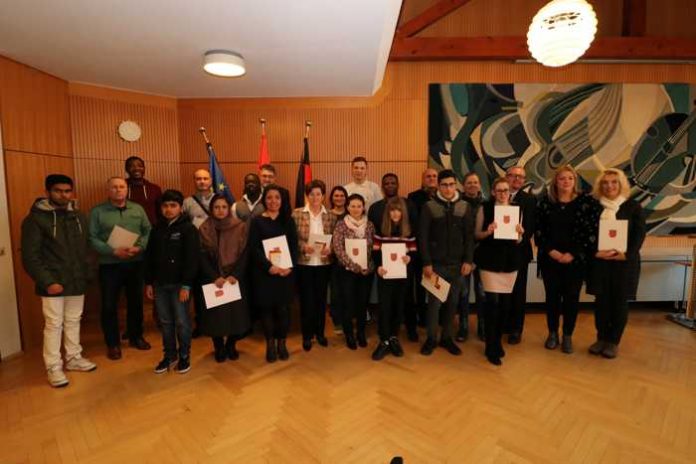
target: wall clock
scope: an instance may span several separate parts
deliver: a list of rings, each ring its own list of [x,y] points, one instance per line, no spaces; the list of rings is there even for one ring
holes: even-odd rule
[[[142,132],[140,127],[135,121],[127,120],[120,123],[118,127],[118,133],[121,138],[126,141],[130,142],[134,142],[140,139]]]

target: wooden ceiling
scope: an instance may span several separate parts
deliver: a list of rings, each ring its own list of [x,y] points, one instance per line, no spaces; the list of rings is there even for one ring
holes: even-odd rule
[[[534,15],[549,0],[405,0],[389,58],[396,61],[435,60],[514,60],[530,58],[526,42],[527,29]],[[696,0],[589,0],[597,14],[599,22],[597,37],[583,59],[664,60],[696,60]]]

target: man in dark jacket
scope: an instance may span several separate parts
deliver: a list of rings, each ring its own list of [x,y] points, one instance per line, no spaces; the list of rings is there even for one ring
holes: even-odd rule
[[[87,223],[84,215],[76,209],[73,197],[73,182],[70,177],[60,174],[50,174],[45,180],[46,198],[37,199],[22,224],[21,246],[22,258],[25,269],[35,282],[37,295],[41,296],[45,322],[43,346],[43,356],[49,382],[54,387],[65,387],[69,382],[63,371],[63,361],[61,357],[61,341],[63,338],[66,355],[65,369],[77,371],[93,371],[97,365],[81,356],[82,350],[80,342],[80,321],[83,310],[84,295],[87,284]]]
[[[141,205],[148,217],[149,222],[153,225],[157,223],[159,216],[159,204],[162,193],[159,186],[145,179],[145,165],[142,158],[135,156],[130,156],[125,163],[125,169],[128,174],[127,184],[128,186],[128,194],[127,199]]]
[[[174,190],[166,190],[161,198],[161,211],[163,220],[152,230],[145,260],[145,290],[148,298],[154,299],[163,339],[164,357],[154,370],[157,374],[166,372],[174,362],[178,361],[177,371],[182,374],[190,370],[190,351],[192,334],[191,325],[187,310],[190,291],[196,280],[200,247],[198,231],[182,209],[184,197],[181,192]],[[177,339],[179,346],[177,352]]]
[[[472,270],[474,243],[474,219],[470,206],[460,198],[454,171],[444,170],[438,174],[438,191],[434,199],[426,203],[422,208],[419,227],[419,246],[423,262],[423,278],[431,279],[436,275],[441,277],[451,285],[444,307],[444,313],[440,319],[441,302],[434,296],[430,295],[427,312],[427,338],[421,349],[421,354],[430,355],[436,346],[436,336],[438,322],[442,322],[440,345],[456,356],[462,352],[452,339],[452,325],[461,290],[461,276],[468,276]]]
[[[508,334],[508,344],[520,344],[524,325],[528,266],[533,257],[531,242],[535,227],[536,196],[522,190],[526,179],[526,174],[524,168],[520,166],[514,166],[507,170],[506,177],[510,186],[510,204],[519,206],[522,224],[524,231],[521,244],[522,256],[521,262],[511,297],[511,304],[505,329]]]

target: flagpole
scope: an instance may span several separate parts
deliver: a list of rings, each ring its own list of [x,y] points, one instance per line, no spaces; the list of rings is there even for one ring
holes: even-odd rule
[[[261,125],[262,135],[266,134],[265,133],[265,128],[267,120],[264,118],[259,118],[259,122]]]
[[[210,144],[210,142],[207,136],[205,127],[200,127],[198,130],[202,135],[203,136],[206,143],[206,144]]]
[[[306,120],[305,123],[305,138],[308,138],[309,136],[309,132],[312,125],[312,121],[310,120]]]

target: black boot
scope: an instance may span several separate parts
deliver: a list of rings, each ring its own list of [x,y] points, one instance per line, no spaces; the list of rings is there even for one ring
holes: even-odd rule
[[[236,360],[239,358],[239,354],[236,348],[236,340],[232,336],[228,336],[225,345],[225,351],[228,359],[232,360]]]
[[[274,339],[267,339],[266,341],[267,345],[266,352],[266,359],[268,363],[272,363],[276,361],[278,357],[278,354],[276,348],[276,344]]]
[[[353,350],[357,350],[357,345],[354,337],[353,334],[346,333],[345,336],[346,344],[349,349]]]
[[[359,330],[357,334],[357,341],[359,346],[363,348],[368,346],[367,345],[367,341],[366,336],[364,330]]]
[[[227,357],[225,351],[225,349],[222,337],[213,337],[214,353],[214,357],[216,362],[220,363],[225,361]]]
[[[283,338],[282,339],[278,339],[277,346],[278,357],[279,359],[284,361],[289,359],[289,353],[286,346],[286,340],[287,339]]]

